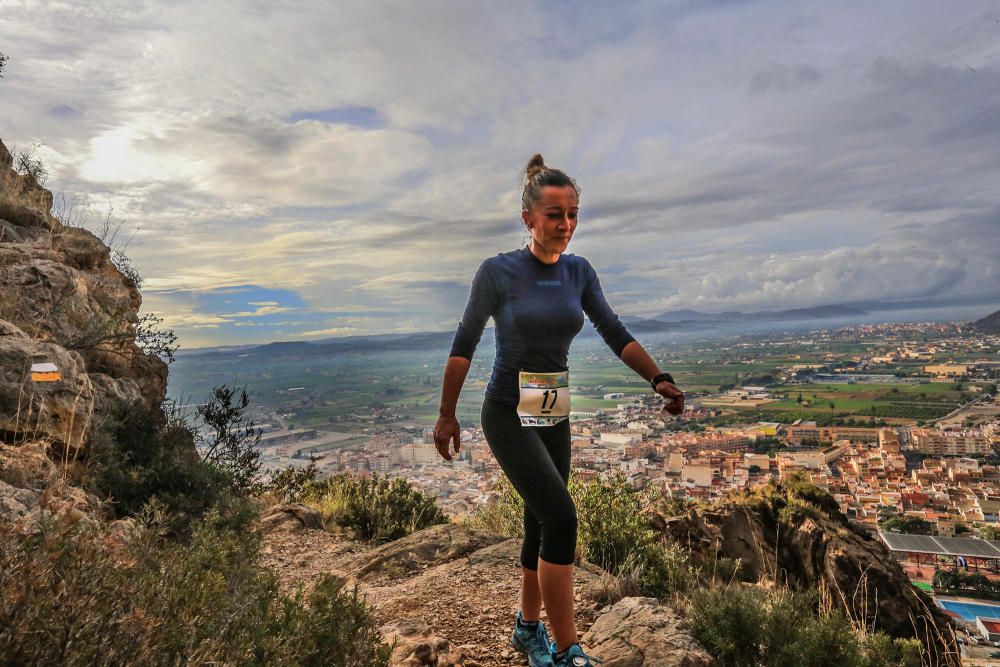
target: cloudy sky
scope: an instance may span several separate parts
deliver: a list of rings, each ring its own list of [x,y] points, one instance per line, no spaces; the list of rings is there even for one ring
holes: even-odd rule
[[[519,170],[535,151],[575,178],[583,189],[581,222],[570,249],[595,265],[611,304],[621,314],[650,316],[675,308],[754,310],[874,300],[952,299],[995,303],[1000,289],[1000,5],[990,2],[693,0],[645,2],[374,2],[110,0],[33,2],[0,0],[0,50],[10,58],[0,88],[0,136],[8,146],[32,147],[50,170],[48,186],[66,201],[66,214],[96,230],[110,210],[128,254],[144,276],[144,312],[160,313],[185,347],[453,328],[461,315],[475,269],[486,256],[521,246]]]

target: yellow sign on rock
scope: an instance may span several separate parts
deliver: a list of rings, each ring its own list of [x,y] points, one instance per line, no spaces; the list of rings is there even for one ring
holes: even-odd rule
[[[61,377],[58,369],[53,363],[36,363],[31,366],[32,381],[37,382],[53,382],[60,381]]]

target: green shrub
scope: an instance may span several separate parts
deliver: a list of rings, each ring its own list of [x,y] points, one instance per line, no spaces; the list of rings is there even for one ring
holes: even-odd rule
[[[643,595],[664,598],[671,594],[688,592],[698,584],[702,569],[691,564],[689,551],[674,543],[665,543],[651,542],[646,544],[642,550],[637,552],[640,556],[641,571],[638,577],[639,589]]]
[[[633,489],[627,477],[619,472],[610,477],[606,483],[596,480],[585,483],[578,482],[576,478],[571,478],[569,486],[577,510],[578,522],[578,548],[586,559],[617,575],[626,557],[637,551],[645,555],[649,546],[656,542],[656,535],[642,511],[658,496],[653,489],[638,491]]]
[[[487,503],[476,510],[469,518],[467,522],[470,526],[510,537],[523,538],[524,534],[523,517],[524,507],[522,498],[505,475],[500,475],[497,480],[495,491],[497,495]]]
[[[259,493],[261,489],[262,466],[259,447],[262,432],[245,413],[250,401],[245,386],[237,393],[237,389],[223,385],[214,387],[210,399],[197,408],[197,413],[207,430],[209,435],[203,436],[200,431],[196,433],[196,439],[206,461],[226,471],[230,476],[234,492],[244,496]]]
[[[671,543],[664,543],[661,536],[651,528],[644,511],[659,500],[659,494],[651,487],[639,490],[633,489],[625,475],[613,474],[607,482],[597,480],[582,482],[572,472],[567,487],[575,505],[578,519],[578,554],[587,560],[598,565],[620,580],[618,588],[622,590],[636,590],[644,595],[661,597],[670,593],[686,591],[697,579],[700,572],[689,563],[687,551]],[[506,477],[501,477],[497,486],[497,496],[472,516],[470,525],[513,537],[523,537],[523,501]]]
[[[916,639],[893,638],[881,631],[876,631],[863,638],[862,645],[865,655],[863,664],[867,667],[920,667],[924,664],[922,658],[924,651],[920,641]]]
[[[785,504],[779,511],[778,516],[780,521],[786,524],[798,524],[808,518],[818,520],[820,516],[820,511],[812,504],[804,500],[794,496],[790,496]]]
[[[229,497],[232,486],[229,476],[217,467],[205,462],[197,452],[191,430],[184,423],[173,422],[163,426],[163,415],[150,411],[119,405],[112,412],[103,428],[92,436],[89,462],[93,486],[103,495],[109,496],[119,516],[133,516],[139,514],[150,501],[155,499],[169,515],[170,529],[180,533],[187,533],[191,523]]]
[[[810,482],[804,475],[794,474],[780,483],[772,480],[749,491],[732,492],[724,502],[735,502],[755,512],[762,513],[774,512],[781,523],[795,525],[807,518],[818,519],[824,516],[845,525],[848,519],[840,512],[838,503],[828,492]]]
[[[316,482],[319,472],[314,460],[305,468],[290,465],[282,469],[271,472],[270,478],[263,486],[263,493],[279,503],[299,503],[305,498],[308,492],[310,485]]]
[[[346,473],[342,473],[308,485],[305,501],[320,509],[325,520],[353,530],[357,538],[377,544],[394,540],[431,525],[448,522],[447,518],[436,504],[434,498],[424,493],[402,478],[390,478],[375,474],[370,477],[356,477]]]
[[[843,516],[838,503],[828,492],[810,482],[804,475],[794,474],[784,481],[782,485],[790,497],[795,497],[816,507],[832,518],[839,518]]]
[[[357,590],[345,591],[332,576],[319,580],[306,605],[300,593],[291,599],[279,593],[279,576],[259,563],[259,540],[252,531],[227,531],[211,516],[197,524],[189,543],[183,545],[160,538],[153,531],[142,530],[124,546],[95,526],[50,520],[42,523],[39,533],[29,536],[18,535],[8,527],[0,528],[0,664],[102,665],[167,665],[190,664],[387,666],[390,648],[380,643],[376,625]]]
[[[820,613],[816,593],[812,591],[795,592],[788,589],[766,589],[755,586],[737,585],[728,587],[718,586],[696,591],[689,599],[688,619],[692,633],[706,649],[716,657],[721,667],[825,667],[831,665],[842,667],[916,667],[920,665],[921,648],[918,641],[892,639],[881,633],[866,634],[853,626],[843,613],[836,611]]]

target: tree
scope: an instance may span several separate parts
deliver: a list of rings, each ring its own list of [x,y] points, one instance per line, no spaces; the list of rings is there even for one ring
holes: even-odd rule
[[[0,52],[0,78],[3,78],[2,72],[6,64],[9,59],[6,55]]]
[[[832,413],[835,409],[835,402],[831,401],[829,404],[829,407]]]
[[[801,393],[799,393],[796,400],[796,403],[801,405],[803,401],[803,394]]]
[[[954,589],[959,587],[959,573],[948,570],[938,570],[933,577],[932,583],[935,588],[946,589]]]
[[[919,517],[909,516],[894,516],[882,522],[881,527],[885,530],[907,534],[922,535],[930,535],[933,527],[931,523]]]
[[[1000,540],[1000,527],[992,525],[986,525],[979,528],[980,537],[985,540]]]
[[[249,401],[245,386],[240,389],[237,398],[237,389],[223,385],[214,387],[211,399],[197,408],[197,413],[208,429],[208,435],[198,432],[199,448],[204,460],[217,466],[231,475],[234,490],[243,495],[249,495],[259,490],[262,466],[258,446],[263,432],[245,415]]]
[[[14,168],[17,173],[30,175],[38,185],[44,185],[47,180],[49,173],[43,162],[34,155],[39,145],[35,144],[24,150],[16,151],[14,157]]]

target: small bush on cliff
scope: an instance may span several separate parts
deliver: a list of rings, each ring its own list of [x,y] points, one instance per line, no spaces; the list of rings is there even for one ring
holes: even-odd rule
[[[27,537],[13,532],[9,526],[0,527],[0,663],[15,665],[167,665],[190,664],[387,666],[390,648],[381,643],[378,630],[357,589],[345,590],[331,575],[319,579],[306,604],[300,593],[291,599],[279,593],[279,576],[259,563],[259,540],[253,532],[227,530],[210,518],[198,524],[188,545],[161,539],[152,531],[142,529],[124,544],[95,526],[57,521],[43,522],[38,533]]]
[[[192,521],[202,516],[223,500],[231,486],[229,478],[222,470],[203,461],[195,448],[193,435],[186,425],[175,422],[161,427],[162,417],[156,410],[145,410],[119,405],[114,410],[105,426],[92,437],[90,464],[94,483],[99,491],[110,498],[120,516],[133,516],[139,514],[147,503],[155,498],[167,513],[170,530],[185,534]]]
[[[13,156],[14,160],[13,167],[17,173],[31,176],[39,186],[44,186],[49,174],[47,169],[42,161],[35,157],[35,152],[38,148],[38,144],[33,144],[26,149],[15,151]]]
[[[305,501],[314,505],[322,511],[325,520],[353,530],[358,538],[378,544],[394,540],[435,524],[448,522],[447,518],[436,504],[434,498],[424,493],[402,478],[389,478],[375,474],[370,477],[357,477],[344,472],[309,485]]]
[[[224,386],[215,388],[212,398],[198,409],[208,428],[208,435],[203,435],[173,406],[166,415],[161,408],[144,409],[119,403],[111,410],[102,427],[96,430],[91,439],[90,467],[94,486],[111,500],[122,517],[138,515],[149,502],[154,500],[165,510],[167,529],[185,535],[191,522],[214,508],[225,512],[238,522],[247,521],[243,499],[263,489],[261,467],[256,446],[261,434],[245,416],[247,402],[245,390],[235,402],[236,391]]]
[[[692,567],[683,551],[663,541],[651,527],[644,513],[645,509],[658,500],[659,495],[652,487],[636,491],[623,474],[614,474],[606,482],[598,480],[582,482],[571,472],[568,489],[576,507],[578,520],[578,554],[587,560],[598,565],[619,579],[618,586],[622,591],[636,590],[645,595],[661,597],[670,593],[687,590],[698,579],[698,571]],[[498,480],[496,497],[473,515],[470,521],[472,526],[515,537],[523,537],[523,501],[505,476]]]
[[[311,460],[308,466],[303,468],[290,465],[280,470],[270,470],[270,477],[263,487],[262,498],[272,503],[300,503],[305,499],[311,486],[317,481],[319,470],[315,463],[315,460]]]
[[[920,646],[916,640],[894,640],[880,633],[870,634],[860,631],[839,611],[820,612],[816,592],[794,592],[788,589],[738,585],[730,587],[713,587],[695,592],[690,599],[688,616],[692,633],[706,649],[716,657],[721,667],[825,667],[832,664],[841,667],[921,667]]]
[[[262,433],[245,414],[249,401],[245,386],[238,390],[224,385],[214,387],[210,399],[197,408],[197,412],[208,431],[207,437],[198,432],[197,439],[203,458],[208,462],[221,468],[230,475],[234,491],[241,495],[247,495],[261,491],[262,464],[258,447]]]
[[[500,475],[496,480],[495,495],[490,501],[476,509],[466,522],[471,526],[505,536],[523,538],[524,534],[523,517],[524,509],[523,500],[505,475]]]
[[[812,483],[802,475],[796,474],[781,482],[770,481],[766,484],[759,486],[748,492],[739,492],[731,496],[726,500],[738,503],[759,512],[763,511],[772,512],[783,522],[792,524],[797,523],[806,518],[818,519],[823,516],[843,524],[847,523],[846,517],[842,514],[836,501],[828,492]]]

